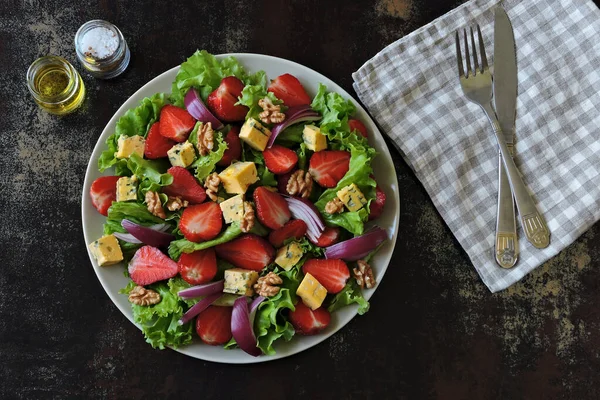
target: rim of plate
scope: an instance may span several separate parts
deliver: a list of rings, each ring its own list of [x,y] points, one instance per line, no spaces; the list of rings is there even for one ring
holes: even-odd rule
[[[374,146],[379,153],[374,161],[374,170],[383,168],[391,175],[384,179],[388,185],[384,186],[387,197],[383,215],[388,217],[385,228],[391,238],[374,257],[371,264],[376,266],[376,275],[377,285],[372,289],[363,289],[363,297],[368,301],[379,286],[391,260],[397,239],[400,214],[400,204],[397,174],[387,145],[380,131],[368,113],[356,99],[335,82],[315,70],[293,61],[273,56],[254,53],[226,53],[214,55],[219,59],[232,56],[238,59],[248,72],[256,72],[246,65],[252,62],[262,63],[273,62],[289,66],[293,70],[300,70],[315,76],[318,80],[311,79],[310,85],[325,84],[329,91],[334,91],[351,100],[357,108],[355,114],[375,135],[370,137],[370,145],[375,140]],[[139,326],[134,322],[130,304],[122,301],[122,296],[117,289],[111,287],[104,272],[108,268],[123,266],[123,263],[99,268],[87,245],[93,241],[88,234],[92,228],[90,219],[86,216],[86,212],[97,212],[92,205],[88,194],[91,183],[96,177],[109,174],[99,172],[97,166],[98,157],[104,149],[106,138],[113,133],[117,121],[129,109],[137,106],[142,99],[155,93],[143,94],[150,88],[159,84],[170,76],[169,88],[180,66],[180,64],[158,75],[146,83],[125,100],[113,115],[98,138],[88,162],[82,192],[82,227],[90,262],[102,287],[112,302],[131,323],[141,330]],[[295,335],[291,342],[279,341],[274,345],[277,354],[253,357],[238,349],[226,350],[219,346],[209,346],[202,343],[194,336],[194,343],[173,350],[191,357],[212,362],[232,364],[245,364],[271,361],[291,356],[318,345],[346,326],[357,314],[358,305],[354,304],[333,312],[330,325],[320,334],[312,336]]]

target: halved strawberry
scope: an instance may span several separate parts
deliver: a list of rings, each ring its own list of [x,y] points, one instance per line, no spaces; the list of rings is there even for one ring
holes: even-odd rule
[[[144,153],[145,157],[149,159],[156,159],[160,158],[167,157],[167,153],[177,142],[166,137],[160,134],[160,122],[155,122],[151,127],[148,132],[145,142],[145,146]]]
[[[204,203],[190,206],[184,209],[179,222],[179,228],[186,239],[193,242],[199,242],[205,240],[210,240],[217,236],[221,231],[223,222],[222,211],[218,204],[213,202]]]
[[[116,184],[120,176],[103,176],[95,179],[90,188],[90,195],[93,206],[103,215],[107,217],[108,210],[114,200],[116,202]]]
[[[217,163],[218,166],[229,166],[233,160],[239,160],[241,156],[242,149],[240,139],[239,140],[240,127],[236,126],[232,126],[227,135],[223,138],[228,147],[225,151],[222,158]]]
[[[295,76],[286,73],[272,80],[267,90],[274,93],[277,98],[283,101],[286,106],[291,107],[300,105],[311,104],[311,99],[300,82]]]
[[[216,246],[215,249],[218,257],[238,267],[251,270],[260,271],[274,260],[275,250],[268,241],[254,234],[243,234],[238,238],[233,240]]]
[[[166,255],[159,250],[158,248],[146,245],[138,249],[130,261],[128,267],[128,271],[131,278],[135,283],[141,286],[147,285],[176,276],[178,271],[178,267],[176,263]]]
[[[197,285],[206,283],[212,280],[215,276],[217,272],[217,262],[215,252],[213,248],[207,248],[209,249],[200,250],[189,253],[183,253],[177,263],[179,272],[181,276],[184,280],[192,285]]]
[[[273,246],[277,248],[281,247],[286,240],[293,237],[297,240],[299,240],[306,234],[307,228],[307,224],[302,220],[295,219],[289,221],[282,227],[278,229],[272,231],[269,235],[269,241]]]
[[[349,124],[350,131],[358,131],[363,137],[367,138],[368,136],[368,132],[366,127],[360,120],[354,119],[349,119],[348,122],[348,126]]]
[[[173,105],[165,105],[161,110],[159,118],[160,126],[159,131],[161,135],[177,142],[185,142],[195,125],[196,121],[186,110]]]
[[[196,319],[196,332],[203,342],[212,345],[222,345],[228,342],[232,339],[231,320],[233,307],[216,306],[212,305],[200,313]]]
[[[272,147],[264,150],[263,154],[266,166],[269,170],[275,174],[285,174],[291,171],[296,166],[298,159],[297,153],[290,149],[280,145],[273,145]]]
[[[311,259],[306,261],[302,268],[304,274],[309,273],[326,288],[329,293],[338,293],[343,289],[350,276],[349,270],[345,262],[340,259]]]
[[[266,187],[260,185],[254,192],[253,196],[258,218],[261,223],[271,229],[276,229],[280,228],[292,217],[287,203],[283,197],[278,193],[269,191]]]
[[[192,204],[198,204],[203,202],[206,198],[206,193],[204,189],[187,169],[177,166],[169,168],[167,172],[173,176],[173,181],[171,185],[163,187],[163,192],[169,196],[180,196]]]
[[[339,239],[341,232],[340,228],[336,227],[332,227],[326,226],[324,230],[321,235],[316,242],[311,240],[311,242],[319,247],[327,247],[336,243]]]
[[[324,329],[329,325],[331,317],[330,314],[326,308],[322,307],[312,310],[301,301],[299,301],[295,306],[295,310],[289,313],[289,318],[297,333],[304,335],[312,335],[318,333]]]
[[[244,84],[241,80],[234,76],[230,76],[222,79],[219,86],[208,96],[206,104],[210,110],[216,117],[222,121],[229,122],[243,121],[249,109],[245,106],[241,105],[235,105],[241,95],[244,85]]]
[[[309,171],[315,181],[322,187],[331,188],[335,187],[348,171],[351,156],[349,152],[340,150],[325,150],[323,151],[316,152],[310,157],[309,167]]]
[[[386,194],[377,184],[376,189],[376,196],[375,200],[370,203],[370,209],[369,220],[373,220],[377,218],[382,214],[386,200]]]
[[[289,194],[287,191],[287,187],[289,180],[291,176],[295,170],[292,170],[292,171],[282,175],[278,175],[276,178],[278,183],[277,188],[278,186],[278,191],[283,194]]]

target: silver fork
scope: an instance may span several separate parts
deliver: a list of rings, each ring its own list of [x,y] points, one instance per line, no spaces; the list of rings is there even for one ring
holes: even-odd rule
[[[546,248],[550,242],[550,233],[543,217],[538,211],[535,204],[521,178],[504,139],[502,131],[491,103],[492,97],[492,76],[489,70],[483,39],[479,25],[477,25],[478,38],[481,57],[481,68],[479,63],[473,28],[470,28],[472,49],[472,66],[467,33],[464,29],[464,38],[466,74],[464,68],[459,33],[456,31],[456,50],[460,83],[464,94],[470,101],[478,105],[483,109],[491,124],[502,155],[503,162],[507,173],[509,182],[514,196],[521,222],[527,238],[536,248]]]

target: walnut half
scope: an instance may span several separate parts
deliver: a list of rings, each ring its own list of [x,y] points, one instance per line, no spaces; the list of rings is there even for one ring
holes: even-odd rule
[[[160,198],[158,193],[151,191],[147,191],[145,197],[145,201],[147,205],[147,209],[154,215],[160,218],[165,219],[166,215],[162,206]]]
[[[181,196],[168,196],[168,200],[166,204],[167,209],[171,211],[176,211],[189,205],[188,201],[181,198]]]
[[[206,123],[202,123],[199,129],[198,134],[197,146],[199,154],[202,156],[209,154],[212,150],[214,145],[214,131],[211,122]]]
[[[247,233],[253,228],[255,220],[255,213],[251,203],[247,201],[244,201],[243,206],[244,215],[242,220],[240,224],[240,228],[242,232]]]
[[[337,197],[335,197],[335,198],[327,203],[325,207],[325,211],[330,214],[334,214],[343,212],[344,206],[344,205],[342,201]]]
[[[280,288],[276,285],[283,283],[282,279],[276,274],[271,271],[266,276],[260,277],[254,286],[255,291],[259,295],[267,297],[275,296],[279,292]]]
[[[159,293],[153,290],[144,288],[143,286],[135,286],[130,292],[128,298],[131,303],[142,306],[146,306],[156,304],[160,302],[161,298]]]
[[[217,194],[220,184],[221,184],[221,180],[217,172],[213,172],[212,174],[207,177],[204,184],[206,191],[207,196],[213,201],[217,202],[218,198]]]
[[[313,182],[311,174],[300,169],[292,174],[289,179],[286,187],[286,191],[292,196],[296,195],[300,195],[302,198],[306,198],[310,196],[313,186]]]
[[[376,283],[373,273],[372,269],[369,264],[365,261],[361,259],[357,261],[357,267],[353,269],[353,273],[356,280],[358,284],[361,288],[367,287],[368,288],[373,288]]]
[[[283,122],[287,116],[281,112],[281,105],[274,105],[271,100],[267,97],[259,100],[258,105],[264,110],[259,115],[260,120],[264,123],[268,123],[275,124]]]

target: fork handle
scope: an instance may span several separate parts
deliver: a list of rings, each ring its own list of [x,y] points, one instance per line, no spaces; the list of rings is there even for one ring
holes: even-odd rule
[[[491,124],[502,155],[502,159],[515,200],[518,211],[527,240],[536,248],[544,248],[548,246],[550,242],[550,233],[543,217],[538,211],[535,204],[522,180],[505,140],[500,125],[490,104],[486,104],[482,106]]]
[[[498,202],[496,227],[495,256],[497,263],[504,268],[512,268],[516,263],[518,259],[519,249],[516,230],[515,209],[514,200],[513,196],[503,162],[501,153],[499,153],[499,161],[498,165],[499,179]],[[512,156],[512,145],[507,145],[507,146]]]

